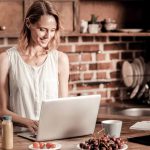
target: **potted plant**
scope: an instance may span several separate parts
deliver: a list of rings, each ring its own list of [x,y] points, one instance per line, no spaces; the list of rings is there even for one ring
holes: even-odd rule
[[[89,22],[88,23],[88,29],[89,33],[98,33],[100,29],[99,27],[98,16],[94,15],[96,14],[91,14],[91,18]]]

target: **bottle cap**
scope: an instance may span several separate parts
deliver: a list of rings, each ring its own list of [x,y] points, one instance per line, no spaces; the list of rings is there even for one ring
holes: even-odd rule
[[[5,115],[1,118],[4,120],[12,120],[12,116],[6,115]]]

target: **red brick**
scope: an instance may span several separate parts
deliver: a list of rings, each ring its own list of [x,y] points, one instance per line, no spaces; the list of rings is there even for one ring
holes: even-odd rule
[[[67,54],[69,59],[69,62],[78,62],[79,60],[79,55],[77,54]]]
[[[107,38],[106,36],[96,36],[95,39],[96,41],[101,42],[106,42]]]
[[[79,71],[79,64],[70,64],[70,70],[71,72],[75,71]]]
[[[131,52],[125,52],[121,53],[121,59],[133,59],[133,53]]]
[[[120,87],[121,84],[120,81],[112,81],[108,84],[106,84],[105,83],[104,88],[113,88]]]
[[[99,61],[105,60],[106,56],[105,54],[101,53],[97,53],[96,56],[96,60]]]
[[[144,42],[142,43],[137,42],[135,43],[129,43],[129,49],[132,50],[142,50],[146,48],[146,44]]]
[[[68,39],[69,42],[78,42],[79,38],[78,36],[69,36]]]
[[[75,93],[71,93],[72,96],[76,96],[89,95],[93,95],[95,93],[91,91],[76,91]]]
[[[97,69],[101,70],[106,69],[112,69],[112,63],[110,62],[111,63],[107,62],[109,63],[101,63],[97,64]]]
[[[110,92],[111,94],[110,93],[111,97],[120,97],[120,93],[119,90],[113,90]]]
[[[58,49],[59,50],[63,52],[71,52],[72,50],[72,46],[62,45],[60,45]]]
[[[96,93],[99,94],[100,94],[102,98],[106,98],[108,94],[107,91],[108,90],[104,91],[100,91]]]
[[[79,52],[98,52],[99,50],[99,46],[96,44],[92,44],[94,45],[77,45],[76,47],[76,51]]]
[[[99,79],[106,79],[107,78],[106,73],[107,72],[100,72],[96,74],[98,80]]]
[[[101,102],[101,104],[109,104],[110,102],[110,104],[114,101],[110,98],[103,99],[105,98],[103,98]]]
[[[79,81],[80,79],[80,74],[70,74],[69,79],[69,81]]]
[[[143,37],[144,36],[140,37],[135,37],[135,40],[138,41],[150,41],[150,37],[145,37],[147,36]]]
[[[60,38],[60,42],[63,43],[67,42],[66,41],[66,37],[62,36]]]
[[[73,84],[69,84],[68,86],[68,90],[71,91],[73,90]]]
[[[78,85],[77,83],[77,90],[89,90],[98,89],[99,87],[99,85],[94,85],[90,86],[85,84],[86,85],[80,85],[82,84]]]
[[[81,61],[91,61],[92,59],[92,55],[89,53],[82,53],[81,56]]]
[[[121,72],[119,71],[114,71],[116,72],[111,72],[110,74],[110,78],[113,79],[117,79],[121,78]]]
[[[126,50],[127,49],[127,45],[124,43],[116,43],[112,44],[105,44],[104,46],[104,50]]]
[[[87,92],[86,91],[87,95],[93,95],[95,93],[91,91]]]
[[[119,52],[117,53],[111,53],[110,56],[110,60],[117,59],[119,59]]]
[[[17,44],[18,42],[18,38],[8,38],[8,44]]]
[[[129,36],[124,36],[126,37],[122,37],[121,40],[124,41],[133,41],[133,37]]]
[[[0,38],[0,43],[1,45],[4,44],[4,39],[2,38]]]
[[[80,64],[79,66],[79,70],[82,71],[87,71],[88,69],[86,64]]]
[[[97,63],[93,64],[89,64],[89,70],[97,70]]]
[[[112,36],[110,36],[109,39],[109,41],[119,41],[120,39],[120,37]]]
[[[85,36],[85,38],[83,35],[82,40],[84,42],[93,42],[94,37],[90,36],[89,37]]]
[[[93,73],[84,73],[84,80],[91,80],[93,76]]]

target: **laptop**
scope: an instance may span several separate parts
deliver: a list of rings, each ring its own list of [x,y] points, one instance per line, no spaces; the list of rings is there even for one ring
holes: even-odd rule
[[[41,141],[52,140],[69,138],[76,137],[93,134],[94,133],[97,117],[100,105],[101,96],[99,95],[87,95],[85,96],[70,97],[54,99],[47,101],[47,100],[42,102],[42,104],[40,114],[39,125],[38,129],[37,134],[36,136],[29,132],[22,132],[17,135],[34,141]]]

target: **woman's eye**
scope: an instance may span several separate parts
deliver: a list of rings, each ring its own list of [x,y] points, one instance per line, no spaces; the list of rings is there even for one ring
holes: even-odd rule
[[[40,28],[40,31],[45,31],[45,29],[44,28]]]
[[[51,32],[55,32],[56,30],[57,29],[52,29]]]

